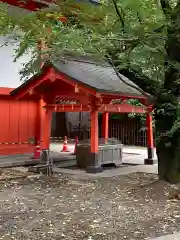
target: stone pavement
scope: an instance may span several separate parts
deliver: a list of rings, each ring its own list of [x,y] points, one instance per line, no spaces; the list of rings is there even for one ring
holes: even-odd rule
[[[1,192],[0,196],[1,206],[1,214],[0,239],[32,240],[37,239],[42,240],[48,239],[91,240],[124,240],[145,240],[150,239],[177,231],[180,231],[179,219],[176,217],[180,209],[180,205],[176,202],[169,205],[168,196],[174,188],[161,181],[157,181],[157,177],[147,174],[134,174],[108,179],[104,179],[91,180],[75,178],[64,174],[60,174],[50,178],[40,176],[36,178],[21,179],[16,181],[1,183]]]
[[[73,176],[79,176],[77,177],[81,179],[104,178],[110,178],[122,175],[125,175],[138,172],[147,173],[157,174],[158,173],[158,169],[157,164],[153,165],[141,165],[131,166],[127,167],[113,168],[106,170],[102,171],[104,172],[94,174],[88,173],[84,170],[75,169],[75,170],[65,168],[53,167],[53,172],[56,173],[61,173],[70,174]]]
[[[141,147],[124,146],[123,149],[123,163],[129,164],[133,164],[144,165],[144,159],[147,158],[147,148]],[[53,152],[53,156],[57,156],[68,155],[72,154],[74,150],[74,144],[72,144],[68,143],[68,147],[70,152],[65,153],[61,153],[62,148],[63,144],[61,143],[51,143],[51,145],[50,147]],[[157,158],[156,154],[155,153],[155,158]]]
[[[140,166],[128,167],[128,171],[131,172],[137,171],[137,167],[140,171],[153,173],[157,173],[157,165],[150,166],[144,165],[144,160],[147,156],[147,148],[137,147],[124,146],[123,149],[123,163],[127,164],[131,164],[142,165]],[[31,159],[32,155],[33,154],[25,154],[27,155],[5,156],[0,156],[0,168],[4,167],[23,166],[30,164],[36,164],[40,161]],[[74,144],[70,143],[68,143],[69,152],[65,153],[61,152],[63,145],[62,143],[51,143],[50,148],[52,151],[53,158],[56,162],[62,159],[64,160],[63,164],[67,164],[74,156],[72,154],[74,151]],[[110,170],[106,170],[107,176],[112,176],[118,174],[126,174],[126,170],[120,170],[114,169],[112,171]]]
[[[174,233],[174,234],[163,236],[155,238],[152,239],[152,238],[147,239],[150,240],[180,240],[180,233]]]
[[[83,179],[104,178],[112,177],[116,176],[125,175],[131,173],[138,172],[149,173],[153,173],[157,174],[157,164],[153,165],[144,165],[144,160],[147,156],[147,150],[146,148],[136,147],[124,146],[123,151],[123,163],[135,164],[139,164],[140,165],[118,168],[114,168],[106,170],[104,172],[96,174],[88,174],[84,171],[80,170],[76,170],[61,168],[56,167],[54,168],[54,172],[59,173],[68,173]],[[70,152],[66,153],[61,153],[62,145],[63,144],[56,143],[52,143],[51,145],[51,149],[53,153],[53,156],[58,158],[59,157],[67,156],[72,154],[74,150],[74,146],[75,145],[71,144],[68,145]],[[147,238],[147,240],[180,240],[180,233],[176,233],[174,234],[168,235],[155,238]],[[27,164],[30,160],[28,155],[26,156],[27,155],[23,156],[19,156],[16,158],[16,162],[20,165],[22,165],[22,159],[24,159]],[[3,159],[7,161],[7,166],[13,159],[14,158],[10,156]],[[1,166],[1,162],[2,158],[0,160],[0,168]]]
[[[39,163],[39,160],[33,160],[32,158],[32,154],[25,154],[23,155],[14,155],[0,156],[0,168],[12,167],[25,166],[31,164],[35,164]]]

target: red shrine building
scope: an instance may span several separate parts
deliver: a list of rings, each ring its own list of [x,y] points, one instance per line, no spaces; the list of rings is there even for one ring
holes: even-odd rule
[[[80,112],[88,112],[90,116],[90,131],[92,160],[95,158],[98,151],[99,126],[98,121],[98,114],[102,112],[102,136],[108,139],[109,113],[145,113],[147,121],[147,143],[148,153],[145,163],[149,164],[153,164],[153,150],[154,146],[153,139],[152,119],[151,114],[152,109],[147,100],[139,91],[132,87],[133,83],[124,76],[120,76],[131,85],[124,84],[124,81],[120,81],[113,69],[107,63],[98,63],[89,59],[79,58],[68,58],[60,61],[45,63],[43,67],[40,75],[32,76],[29,80],[24,83],[20,82],[20,77],[18,73],[21,67],[21,63],[28,61],[29,56],[13,64],[13,46],[3,47],[0,59],[1,68],[0,77],[0,104],[1,110],[0,127],[0,155],[17,154],[22,154],[34,152],[34,140],[40,142],[41,149],[49,149],[50,143],[52,120],[53,122],[53,113],[62,113],[67,112],[71,113]],[[38,8],[46,7],[50,4],[45,1],[27,1],[21,4],[14,0],[3,0],[7,3],[19,7],[8,7],[13,14],[26,13],[27,10],[34,11]],[[126,103],[127,99],[138,99],[144,106],[133,106]],[[2,45],[6,37],[0,37],[0,42]],[[121,104],[116,104],[112,102],[115,100],[121,100]]]

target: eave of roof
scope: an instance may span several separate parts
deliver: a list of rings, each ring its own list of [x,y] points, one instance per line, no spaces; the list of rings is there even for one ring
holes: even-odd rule
[[[9,95],[10,95],[10,94],[14,89],[14,88],[0,87],[0,95],[7,95],[5,96]]]
[[[55,2],[56,1],[50,0],[44,0],[40,1],[42,0],[34,1],[33,0],[27,1],[11,0],[0,0],[0,2],[6,3],[10,5],[14,6],[31,11],[36,11],[43,8],[47,8],[51,5],[53,4],[54,6]],[[94,5],[100,5],[101,3],[97,0],[88,0],[86,1]]]
[[[30,88],[31,83],[36,80],[42,75],[44,74],[45,70],[45,69],[53,67],[52,68],[58,73],[62,73],[64,74],[72,80],[77,82],[77,84],[82,84],[88,88],[90,89],[94,89],[97,93],[98,92],[105,94],[111,94],[119,96],[120,95],[125,97],[132,96],[136,98],[137,96],[137,98],[141,97],[142,98],[146,98],[140,94],[134,94],[132,91],[132,94],[128,92],[124,91],[125,92],[119,91],[108,90],[106,85],[106,88],[102,88],[96,87],[92,84],[92,85],[79,79],[75,78],[69,74],[65,73],[67,72],[60,71],[58,67],[57,67],[55,63],[51,62],[52,63],[48,62],[42,67],[41,72],[37,74],[32,77],[27,81],[25,82],[17,88],[12,91],[11,94],[13,96],[15,95],[24,88],[29,86]]]
[[[97,92],[102,92],[107,93],[114,94],[118,95],[119,94],[126,96],[130,95],[133,96],[142,97],[142,95],[141,91],[138,91],[138,86],[132,82],[127,78],[121,74],[120,74],[122,79],[119,79],[114,70],[107,62],[101,60],[100,62],[91,58],[91,59],[85,58],[87,59],[81,58],[83,59],[75,58],[67,58],[65,59],[52,62],[52,64],[56,70],[57,71],[65,74],[73,79],[90,87],[96,89]]]
[[[49,63],[45,63],[42,68],[40,72],[34,75],[29,79],[21,84],[20,86],[16,88],[12,91],[11,91],[10,95],[14,96],[16,94],[22,89],[25,87],[27,87],[29,85],[34,81],[40,77],[40,76],[44,74],[45,69],[48,69],[46,68],[53,66]]]

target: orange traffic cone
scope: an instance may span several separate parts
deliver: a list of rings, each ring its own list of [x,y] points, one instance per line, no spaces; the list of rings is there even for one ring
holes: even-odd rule
[[[65,136],[64,139],[63,148],[61,152],[69,152],[67,144],[68,143],[67,138],[67,136]]]
[[[40,159],[41,149],[40,150],[40,145],[36,145],[35,148],[34,152],[34,156],[31,158],[36,159]]]
[[[74,151],[73,155],[76,155],[76,151],[78,142],[78,136],[76,136],[75,143]]]

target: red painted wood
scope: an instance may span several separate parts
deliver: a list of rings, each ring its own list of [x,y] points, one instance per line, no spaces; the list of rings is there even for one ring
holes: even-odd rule
[[[42,8],[46,6],[46,5],[36,2],[35,2],[31,0],[26,1],[14,0],[0,0],[2,2],[15,6],[26,9],[32,11],[37,11],[37,10]]]
[[[24,99],[28,97],[30,99],[35,98],[40,100],[43,96],[47,104],[54,104],[56,97],[58,100],[69,101],[79,101],[87,104],[81,110],[82,105],[79,110],[78,107],[72,108],[72,112],[86,111],[90,111],[90,104],[88,108],[88,103],[91,97],[95,97],[98,102],[99,100],[99,106],[101,105],[99,112],[109,112],[138,113],[142,113],[146,112],[145,108],[141,107],[133,106],[126,104],[116,105],[110,104],[106,104],[114,99],[127,99],[131,98],[144,99],[144,96],[134,96],[124,95],[122,96],[118,94],[106,93],[102,92],[98,92],[92,87],[88,86],[84,83],[80,83],[76,80],[72,78],[61,72],[57,72],[53,67],[49,66],[45,66],[42,70],[43,74],[35,77],[24,86],[16,90],[12,95],[18,99]],[[56,111],[67,111],[65,112],[71,111],[68,105],[65,110],[65,105],[56,107]]]
[[[10,103],[10,115],[9,120],[10,118],[9,130],[10,136],[8,137],[10,137],[9,141],[17,143],[19,142],[19,117],[18,115],[20,107],[20,103],[17,101],[15,101],[11,100]],[[19,144],[17,145],[13,145],[15,149],[14,150],[14,151],[18,151],[19,145]],[[10,148],[9,151],[12,147],[12,144],[7,146]]]
[[[44,99],[40,99],[38,103],[37,111],[36,122],[36,133],[37,141],[41,142],[40,143],[40,147],[42,150],[43,146],[43,142],[42,144],[43,138],[43,131],[45,116],[45,109],[43,108],[45,104],[43,100]]]
[[[10,145],[6,146],[0,146],[0,155],[6,156],[7,155],[25,154],[32,154],[34,150],[34,145],[30,145],[30,143],[28,146],[24,147],[23,145],[19,146],[13,146],[15,145],[8,146]]]
[[[43,149],[49,149],[50,145],[50,141],[51,129],[52,113],[53,112],[49,109],[46,109],[45,114],[44,120],[43,135],[43,141],[42,146],[43,144]]]
[[[22,142],[24,142],[28,141],[28,122],[29,118],[28,113],[28,102],[22,102],[19,104],[21,104],[19,108],[19,122],[18,120],[19,127],[18,125],[19,131],[19,140],[20,138]]]
[[[147,114],[146,118],[147,130],[147,147],[150,148],[154,148],[154,144],[153,131],[152,120],[152,116],[150,112],[150,110]]]
[[[103,117],[102,121],[103,119],[102,124],[102,136],[107,139],[108,138],[109,126],[109,113],[105,112],[105,114],[104,112],[102,117]]]
[[[13,92],[14,88],[12,88],[0,87],[0,95],[9,95],[12,90]]]
[[[147,109],[146,107],[142,107],[134,106],[126,104],[118,104],[114,105],[110,104],[105,104],[107,105],[102,105],[102,107],[100,107],[99,112],[103,112],[126,113],[144,113],[148,110]],[[87,105],[79,104],[49,104],[46,106],[56,112],[89,112],[90,110],[90,109]]]
[[[29,135],[31,139],[32,137],[36,136],[36,125],[38,120],[37,117],[37,113],[38,103],[34,101],[29,101],[28,117],[28,137]]]
[[[7,95],[2,94],[0,97],[0,107],[1,111],[0,118],[0,155],[18,154],[25,153],[29,153],[33,152],[34,146],[33,144],[23,143],[24,142],[28,142],[29,138],[33,137],[36,133],[35,130],[37,106],[37,103],[33,101],[18,101]],[[2,92],[0,90],[0,95]]]
[[[44,70],[44,74],[40,75],[39,77],[35,77],[30,80],[24,87],[20,87],[15,90],[17,90],[16,93],[11,92],[13,93],[13,97],[17,99],[18,100],[19,100],[25,97],[29,96],[30,99],[32,99],[33,95],[35,95],[36,94],[35,89],[37,87],[42,83],[46,81],[46,80],[50,80],[47,78],[49,77],[49,73],[51,69],[52,68],[46,67]],[[41,97],[42,96],[39,96],[39,100]]]
[[[145,113],[147,111],[146,108],[146,107],[133,106],[128,104],[114,104],[116,105],[111,104],[107,104],[105,105],[100,108],[100,112],[105,112],[103,111],[109,112],[130,113]]]
[[[97,110],[93,110],[90,112],[91,124],[91,153],[98,153],[98,137],[99,139],[98,132],[98,112]]]
[[[0,143],[1,141],[4,142],[8,142],[9,138],[9,111],[10,101],[8,100],[1,100],[0,103],[1,114],[0,115]]]
[[[48,7],[47,4],[50,3],[55,3],[58,1],[54,0],[44,0],[45,3],[41,3],[36,1],[30,0],[23,1],[17,0],[0,0],[0,2],[4,2],[9,4],[15,6],[26,9],[32,11],[37,11],[39,9],[43,8]],[[67,22],[67,18],[65,16],[61,16],[60,15],[59,20],[63,22]],[[72,9],[80,9],[80,6],[77,4],[73,5],[72,4]],[[76,15],[75,12],[74,15]]]
[[[97,94],[96,90],[90,87],[89,87],[82,83],[80,83],[63,73],[57,73],[54,69],[50,67],[46,67],[43,71],[45,72],[42,75],[38,77],[34,77],[34,79],[31,79],[31,81],[23,87],[17,89],[16,93],[13,94],[18,100],[27,97],[31,95],[31,100],[33,95],[37,95],[37,97],[41,98],[40,95],[45,94],[47,93],[46,89],[54,87],[53,86],[53,82],[57,86],[58,83],[58,87],[61,87],[62,91],[65,91],[72,87],[72,94],[82,91],[85,95],[87,98],[87,93],[91,95],[96,96]],[[63,85],[62,87],[63,82],[66,83],[66,89],[63,89]],[[40,88],[43,92],[39,92]],[[58,95],[60,94],[56,93],[54,93]]]

